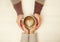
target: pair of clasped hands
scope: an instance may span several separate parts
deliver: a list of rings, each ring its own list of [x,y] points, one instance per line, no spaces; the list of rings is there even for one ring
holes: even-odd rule
[[[35,24],[31,27],[30,32],[30,34],[33,34],[35,31],[36,30],[40,27],[41,23],[41,16],[40,15],[35,13],[33,16],[34,16],[36,21],[35,20]],[[23,15],[18,15],[17,17],[17,21],[16,21],[19,27],[23,30],[25,34],[28,34],[29,31],[28,30],[25,26],[24,22],[22,21]]]

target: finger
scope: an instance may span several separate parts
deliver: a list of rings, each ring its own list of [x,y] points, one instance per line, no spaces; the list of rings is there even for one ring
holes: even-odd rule
[[[35,26],[37,30],[40,26],[41,24],[41,18],[39,14],[36,14],[34,15],[36,19],[36,26]]]
[[[26,29],[23,21],[21,23],[21,27],[24,32],[28,34],[28,30]]]
[[[17,18],[16,22],[20,28],[20,22],[22,18],[22,15],[18,15]]]

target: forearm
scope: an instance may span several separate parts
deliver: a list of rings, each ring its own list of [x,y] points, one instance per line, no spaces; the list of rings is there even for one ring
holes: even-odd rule
[[[44,5],[37,2],[35,2],[34,13],[35,15],[35,13],[40,14],[43,6]]]
[[[22,7],[21,1],[18,3],[13,5],[13,6],[17,13],[17,15],[23,14]]]
[[[13,5],[15,10],[16,10],[17,14],[18,15],[23,14],[22,6],[21,1],[18,3]],[[34,13],[40,14],[43,6],[44,5],[37,2],[35,2],[34,12],[32,13],[36,14]]]

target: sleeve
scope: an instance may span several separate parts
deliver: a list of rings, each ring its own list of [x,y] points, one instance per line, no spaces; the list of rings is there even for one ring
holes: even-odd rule
[[[15,10],[16,10],[17,14],[18,15],[23,14],[21,1],[18,3],[13,5]],[[44,5],[37,2],[35,2],[34,13],[35,15],[35,13],[40,14],[43,6]]]
[[[18,3],[13,5],[15,10],[16,10],[17,14],[18,15],[23,14],[22,7],[21,1]]]
[[[44,5],[37,2],[35,2],[34,14],[35,13],[40,14],[43,6]]]
[[[37,42],[37,34],[36,33],[32,34],[25,34],[23,33],[21,38],[21,42]]]

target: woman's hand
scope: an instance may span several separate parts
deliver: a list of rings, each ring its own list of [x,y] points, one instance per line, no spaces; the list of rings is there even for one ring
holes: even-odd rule
[[[18,15],[17,18],[16,22],[20,28],[22,26],[20,24],[22,23],[20,21],[22,20],[23,16],[23,15]]]
[[[31,29],[30,30],[30,34],[34,33],[36,29],[38,29],[41,24],[41,18],[39,14],[34,14],[35,19],[36,17],[36,22],[34,26],[30,28],[33,28]],[[26,30],[23,20],[22,22],[23,15],[19,15],[17,18],[17,22],[18,26],[22,28],[23,32],[24,31],[27,35],[29,31],[28,30],[27,28]]]

